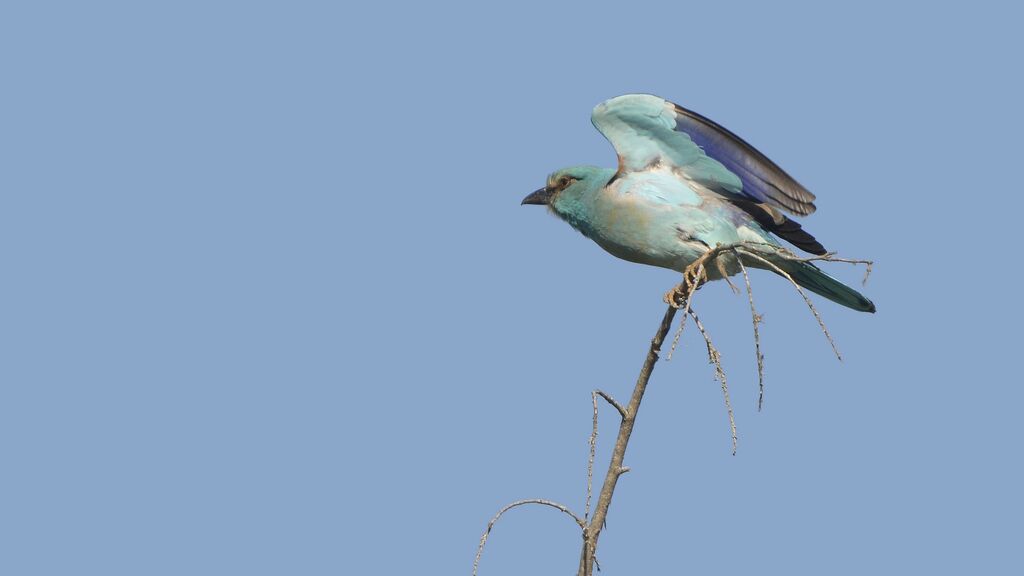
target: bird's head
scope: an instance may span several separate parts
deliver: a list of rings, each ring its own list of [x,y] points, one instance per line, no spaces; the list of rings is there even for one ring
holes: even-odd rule
[[[571,212],[577,209],[587,198],[595,193],[608,182],[613,171],[591,166],[575,166],[559,170],[549,175],[545,186],[524,198],[522,205],[547,205],[557,215],[564,218]]]

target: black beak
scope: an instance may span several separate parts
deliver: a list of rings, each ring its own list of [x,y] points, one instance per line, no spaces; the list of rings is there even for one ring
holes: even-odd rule
[[[547,205],[552,197],[553,193],[548,187],[544,187],[530,194],[523,199],[521,205]]]

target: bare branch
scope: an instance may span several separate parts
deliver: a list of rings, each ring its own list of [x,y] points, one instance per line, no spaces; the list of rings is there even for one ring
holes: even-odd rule
[[[680,340],[683,330],[685,323],[686,316],[684,315],[681,320],[677,329],[675,333],[668,353],[664,361],[669,362],[673,359],[675,351]]]
[[[623,465],[624,456],[645,390],[665,339],[678,309],[684,309],[679,328],[674,337],[668,356],[669,360],[679,341],[687,316],[692,316],[707,345],[709,360],[715,365],[717,378],[721,383],[731,429],[734,455],[738,443],[735,422],[725,374],[720,354],[713,344],[708,333],[691,307],[694,292],[708,280],[706,264],[726,251],[735,255],[745,281],[752,318],[758,364],[759,393],[758,408],[762,408],[764,387],[763,364],[764,358],[760,348],[759,324],[764,320],[756,311],[749,276],[740,254],[761,262],[787,279],[794,285],[815,317],[837,356],[842,358],[823,321],[807,295],[787,272],[754,251],[768,249],[787,259],[805,261],[823,260],[866,265],[870,275],[871,261],[836,258],[834,253],[802,259],[784,248],[770,244],[755,242],[740,242],[732,244],[719,245],[709,250],[684,270],[682,282],[665,295],[665,300],[669,305],[651,345],[628,405],[624,408],[608,395],[599,390],[593,392],[594,426],[591,438],[591,451],[588,469],[587,521],[583,522],[583,541],[578,576],[591,576],[597,563],[596,552],[599,536],[606,523],[608,510],[619,477],[629,471],[629,467]],[[592,518],[589,513],[592,490],[592,471],[596,442],[597,396],[599,395],[614,406],[622,418],[608,470]],[[734,291],[739,292],[729,279],[728,271],[721,261],[716,260],[713,264]]]
[[[624,418],[627,416],[626,409],[612,397],[608,394],[600,390],[596,390],[595,393],[600,396],[616,409],[619,413],[622,418]]]
[[[688,312],[693,318],[696,326],[703,337],[707,347],[709,362],[715,366],[716,372],[716,377],[721,384],[730,425],[732,441],[732,454],[736,455],[738,439],[734,416],[729,395],[726,377],[721,361],[721,356],[695,311],[691,310]]]
[[[791,251],[781,246],[765,243],[759,243],[741,242],[734,245],[736,247],[749,247],[766,248],[772,250],[781,255],[788,260],[803,262],[813,262],[820,261],[844,263],[855,265],[865,265],[865,274],[862,280],[862,286],[866,284],[872,272],[874,262],[872,260],[858,259],[851,259],[836,256],[836,252],[829,252],[825,254],[806,257],[802,257],[795,254]]]
[[[547,506],[554,508],[572,517],[578,526],[585,531],[587,526],[586,522],[575,514],[565,506],[559,503],[542,499],[527,499],[514,502],[505,506],[492,518],[480,540],[473,567],[473,576],[477,575],[479,564],[485,544],[492,529],[495,524],[504,513],[513,508],[529,504],[535,504]]]
[[[672,325],[677,310],[684,310],[667,359],[671,356],[679,341],[687,316],[692,316],[706,343],[709,361],[715,365],[716,377],[721,384],[730,424],[734,456],[738,445],[737,432],[725,373],[721,363],[721,356],[699,318],[691,307],[694,292],[708,279],[706,264],[712,263],[736,294],[738,290],[729,279],[727,267],[718,257],[727,252],[734,256],[744,277],[751,312],[758,365],[759,394],[758,409],[762,408],[764,395],[763,356],[760,347],[759,324],[764,320],[756,311],[748,272],[741,256],[756,260],[790,281],[800,294],[816,319],[838,358],[842,358],[820,315],[800,285],[784,270],[767,258],[763,250],[768,250],[787,260],[807,262],[818,261],[842,262],[866,265],[865,283],[871,271],[872,261],[838,258],[833,253],[805,258],[801,258],[781,246],[759,242],[740,242],[713,247],[684,269],[682,282],[664,296],[668,306],[650,346],[628,405],[624,407],[603,391],[592,391],[593,418],[589,446],[585,515],[582,519],[562,504],[542,499],[519,500],[502,508],[488,524],[480,542],[473,566],[473,576],[477,575],[478,565],[489,534],[500,517],[511,508],[528,504],[538,504],[554,508],[570,516],[582,530],[583,541],[578,576],[592,576],[595,565],[600,570],[596,557],[598,539],[606,524],[609,507],[618,479],[631,469],[622,464],[642,399],[666,337]],[[621,421],[610,463],[591,518],[590,513],[593,494],[593,471],[598,430],[598,395],[619,411]]]
[[[617,410],[621,418],[625,419],[627,415],[626,409],[611,396],[600,389],[592,391],[593,418],[592,421],[592,432],[589,439],[589,451],[587,475],[587,489],[584,518],[588,520],[590,511],[593,489],[593,468],[596,451],[596,442],[598,434],[598,414],[597,397],[599,396]],[[628,471],[629,467],[624,467],[622,473]]]
[[[659,357],[661,347],[672,325],[677,309],[670,301],[655,336],[651,341],[650,347],[623,417],[612,453],[611,461],[599,496],[594,515],[584,529],[584,540],[580,558],[578,576],[592,576],[598,539],[606,521],[608,511],[617,481],[627,468],[623,466],[624,457],[640,405],[655,364]],[[690,284],[686,291],[691,292],[695,284]],[[691,294],[686,294],[687,304]]]
[[[837,256],[835,252],[828,252],[822,255],[800,256],[782,246],[771,244],[764,242],[739,242],[732,245],[733,247],[750,248],[758,249],[765,248],[773,251],[792,261],[809,262],[821,261],[845,263],[856,265],[865,265],[869,267],[873,265],[873,261],[862,259],[850,259]]]
[[[751,285],[748,272],[741,259],[737,257],[745,282],[751,314],[753,327],[753,331],[757,364],[759,390],[758,399],[758,410],[762,410],[764,395],[764,357],[761,351],[760,345],[759,324],[763,321],[763,317],[757,313],[754,302]]]
[[[597,397],[598,391],[592,391],[593,416],[592,421],[592,431],[589,440],[589,451],[587,471],[587,486],[584,519],[589,518],[593,489],[593,469],[596,451],[596,443],[598,432],[598,412]]]
[[[743,254],[751,257],[767,265],[773,270],[787,279],[795,287],[818,322],[823,332],[830,344],[837,358],[841,361],[842,357],[835,343],[821,317],[810,299],[799,284],[783,269],[769,260],[753,252],[740,247],[738,250]]]

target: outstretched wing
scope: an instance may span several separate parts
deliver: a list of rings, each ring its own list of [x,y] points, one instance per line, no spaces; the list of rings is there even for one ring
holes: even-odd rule
[[[619,173],[644,170],[653,165],[669,164],[683,176],[727,197],[761,203],[799,215],[807,215],[815,211],[815,196],[759,151],[736,135],[710,120],[663,99],[652,95],[631,94],[617,97],[599,104],[592,113],[592,123],[612,144],[619,156]]]

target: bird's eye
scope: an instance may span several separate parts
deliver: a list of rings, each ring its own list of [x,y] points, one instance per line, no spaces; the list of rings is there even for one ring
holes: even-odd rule
[[[558,186],[560,189],[564,189],[566,187],[570,184],[571,180],[570,178],[566,176],[562,176],[558,181]]]

